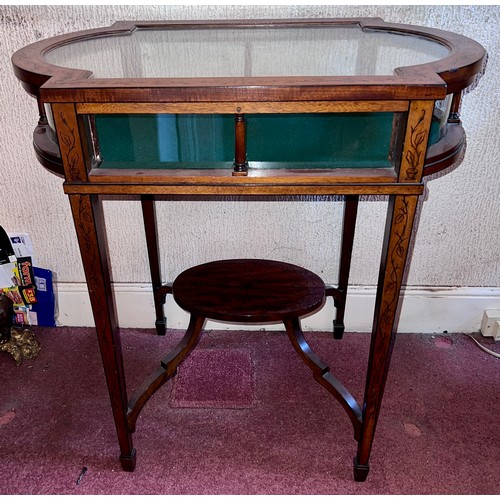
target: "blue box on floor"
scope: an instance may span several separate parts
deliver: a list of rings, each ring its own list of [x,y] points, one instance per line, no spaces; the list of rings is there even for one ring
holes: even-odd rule
[[[57,326],[55,320],[55,296],[53,290],[53,283],[52,272],[49,270],[33,267],[36,286],[36,295],[37,303],[32,304],[31,315],[36,314],[36,320],[32,323],[41,326],[53,327]]]

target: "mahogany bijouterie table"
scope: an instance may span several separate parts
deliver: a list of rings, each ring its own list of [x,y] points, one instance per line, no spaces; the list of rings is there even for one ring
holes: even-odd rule
[[[455,162],[464,147],[465,135],[459,117],[461,96],[475,85],[484,70],[486,55],[482,46],[464,36],[435,29],[387,23],[377,18],[338,19],[138,22],[118,22],[111,26],[44,39],[17,51],[12,58],[15,74],[28,93],[37,98],[40,119],[33,136],[38,160],[51,171],[64,177],[64,191],[69,197],[78,238],[121,452],[122,469],[134,471],[137,456],[132,440],[138,414],[154,392],[170,379],[197,343],[206,317],[238,322],[283,321],[292,344],[318,381],[341,403],[351,420],[358,447],[354,462],[354,478],[365,481],[395,334],[395,319],[418,199],[424,190],[423,176],[440,171]],[[161,282],[155,210],[155,195],[176,195],[172,198],[242,196],[251,197],[338,196],[345,200],[339,272],[337,286],[325,285],[317,275],[290,263],[239,259],[206,263],[185,271],[171,284]],[[138,195],[141,199],[155,305],[157,332],[165,335],[164,307],[166,295],[172,293],[177,303],[192,314],[190,323],[182,342],[162,359],[158,368],[130,398],[127,393],[109,269],[100,196]],[[341,339],[359,195],[386,195],[389,199],[364,397],[359,404],[309,347],[300,328],[300,316],[318,310],[329,296],[335,304],[334,337]]]

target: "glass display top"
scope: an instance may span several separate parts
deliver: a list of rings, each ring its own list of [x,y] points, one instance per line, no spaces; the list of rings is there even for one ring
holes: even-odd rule
[[[93,169],[197,169],[228,164],[239,176],[248,161],[249,170],[292,169],[355,168],[365,166],[371,170],[393,168],[400,152],[405,117],[413,102],[437,101],[432,119],[429,148],[432,167],[449,164],[463,146],[463,130],[446,126],[450,110],[456,115],[461,91],[475,84],[483,72],[487,54],[481,45],[465,36],[439,29],[386,22],[379,18],[343,18],[335,19],[295,19],[180,21],[119,21],[110,26],[68,33],[37,41],[18,50],[12,57],[14,73],[28,93],[36,97],[43,117],[46,110],[48,120],[34,137],[38,155],[49,168],[61,173],[54,130],[66,129],[72,135],[74,128],[67,122],[66,113],[75,114],[76,124],[83,123],[92,148]],[[57,105],[59,125],[53,123],[53,106]],[[442,142],[449,128],[454,136]],[[240,116],[247,116],[244,127]]]
[[[94,78],[188,78],[211,77],[354,76],[375,75],[393,75],[395,68],[424,64],[442,59],[450,55],[450,49],[442,43],[414,35],[369,29],[362,29],[357,25],[293,27],[238,27],[160,28],[149,29],[138,28],[130,32],[71,41],[50,50],[43,55],[46,62],[58,66],[92,71]]]

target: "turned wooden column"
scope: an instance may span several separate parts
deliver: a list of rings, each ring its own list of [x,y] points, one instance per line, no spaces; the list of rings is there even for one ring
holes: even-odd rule
[[[246,175],[248,168],[246,145],[246,119],[244,114],[235,114],[235,158],[233,166],[233,175]]]

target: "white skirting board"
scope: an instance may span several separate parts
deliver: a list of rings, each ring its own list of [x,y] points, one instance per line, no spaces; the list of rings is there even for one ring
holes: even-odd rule
[[[479,331],[484,309],[500,309],[500,288],[464,287],[406,287],[404,291],[398,331],[412,333],[475,332]],[[114,290],[119,324],[120,328],[154,328],[155,320],[151,286],[146,284],[114,284]],[[95,326],[85,284],[56,283],[57,323],[61,326]],[[346,331],[359,332],[367,332],[371,331],[375,298],[375,287],[352,286],[349,290],[345,318]],[[323,308],[316,313],[302,319],[303,331],[331,331],[335,311],[332,298],[328,298]],[[175,329],[186,329],[189,316],[175,304],[173,297],[169,294],[166,307],[167,327]],[[258,330],[264,329],[275,330],[283,329],[282,324],[248,325],[208,321],[205,329]]]

